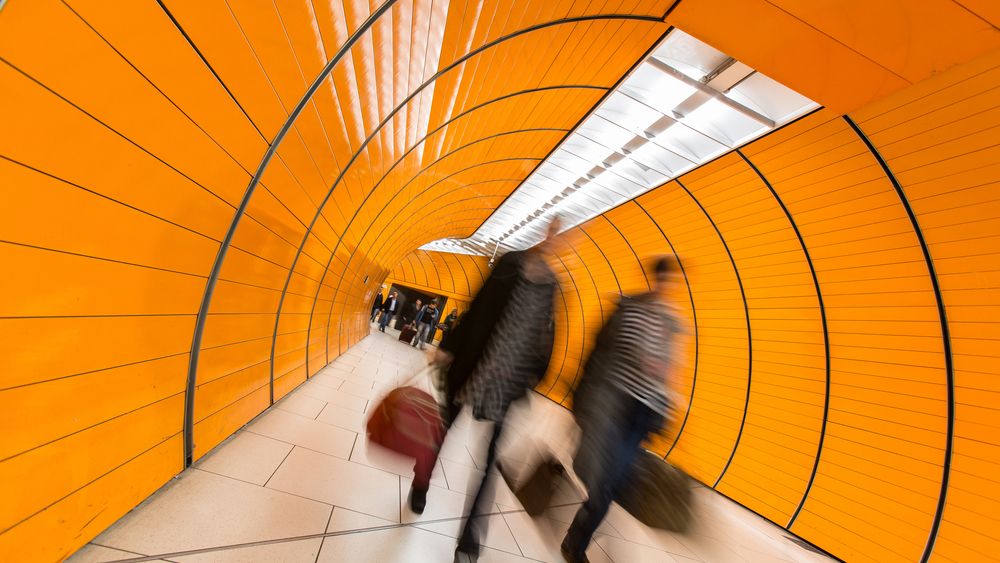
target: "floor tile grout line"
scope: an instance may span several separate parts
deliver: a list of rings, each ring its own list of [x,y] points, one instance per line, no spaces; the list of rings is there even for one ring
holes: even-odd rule
[[[516,536],[500,506],[497,504],[497,508],[500,513],[501,518],[507,527],[516,546],[520,555],[524,558],[524,552],[517,540]]]
[[[274,470],[262,486],[263,488],[267,488],[267,485],[284,463],[295,449],[298,446],[293,445],[293,447],[287,452],[285,456],[282,460]]]
[[[324,536],[321,540],[321,542],[315,558],[314,563],[318,563],[325,541],[326,537]],[[324,529],[325,533],[329,531],[330,523],[332,522],[332,518],[336,507],[331,507],[330,514],[328,521]]]
[[[325,402],[325,404],[324,405],[313,419],[314,420],[318,422],[323,422],[318,420],[319,417],[325,410],[329,405],[329,402]]]

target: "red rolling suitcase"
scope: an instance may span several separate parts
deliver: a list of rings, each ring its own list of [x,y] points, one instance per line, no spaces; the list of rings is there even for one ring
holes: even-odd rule
[[[367,424],[367,433],[370,440],[396,452],[416,459],[414,487],[426,489],[441,445],[445,436],[445,429],[441,418],[438,404],[430,394],[416,387],[404,386],[391,391],[375,408]]]
[[[404,342],[408,344],[411,343],[416,334],[416,330],[411,323],[403,327],[400,332],[399,341]]]

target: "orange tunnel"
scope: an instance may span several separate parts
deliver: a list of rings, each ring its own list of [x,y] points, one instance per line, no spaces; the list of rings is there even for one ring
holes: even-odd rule
[[[642,258],[672,252],[682,265],[684,285],[675,298],[686,324],[676,388],[680,418],[652,447],[708,486],[843,560],[979,562],[1000,554],[1000,416],[1000,190],[1000,12],[990,1],[816,2],[790,0],[459,1],[419,0],[350,1],[8,0],[0,9],[0,249],[5,269],[0,301],[0,561],[52,561],[67,557],[215,446],[367,335],[370,302],[382,283],[396,282],[448,296],[461,310],[489,274],[488,257],[420,250],[427,242],[470,237],[670,32],[679,29],[823,106],[568,229],[558,263],[556,351],[539,392],[567,407],[592,339],[620,294],[646,289]]]

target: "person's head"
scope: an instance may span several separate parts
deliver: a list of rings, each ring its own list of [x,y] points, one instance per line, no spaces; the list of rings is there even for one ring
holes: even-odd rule
[[[679,270],[679,266],[676,258],[672,256],[662,256],[654,259],[652,269],[652,278],[654,289],[658,291],[663,291],[674,280],[676,275]]]
[[[429,302],[428,305],[430,308],[434,309],[438,306],[437,305],[436,301],[433,301],[433,300]]]
[[[419,299],[417,299],[416,302],[416,306],[419,307],[422,305],[422,301]]]
[[[390,297],[394,299],[397,297],[397,293],[396,291],[392,291]]]
[[[453,315],[457,316],[458,314],[458,312],[457,308],[451,311],[451,315]]]

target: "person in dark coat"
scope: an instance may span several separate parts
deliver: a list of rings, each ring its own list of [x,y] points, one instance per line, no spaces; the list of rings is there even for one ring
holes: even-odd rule
[[[469,405],[476,419],[493,421],[494,427],[488,448],[484,477],[474,497],[472,508],[458,542],[455,561],[474,561],[478,556],[480,539],[485,536],[487,521],[481,515],[488,510],[489,501],[484,494],[494,473],[490,471],[506,413],[511,402],[522,397],[541,380],[547,370],[553,344],[553,303],[558,281],[544,259],[554,248],[559,222],[555,219],[550,226],[545,240],[527,251],[513,251],[502,256],[465,314],[438,349],[434,362],[446,366],[444,418],[447,426],[453,422],[464,405]],[[411,505],[416,495],[411,492]]]
[[[382,315],[379,322],[379,330],[384,333],[386,325],[387,326],[399,309],[398,303],[397,292],[393,291],[390,295],[384,302],[382,305]]]
[[[383,296],[380,290],[376,295],[371,311],[370,318],[370,322],[374,322],[377,312],[380,310],[383,303]]]

